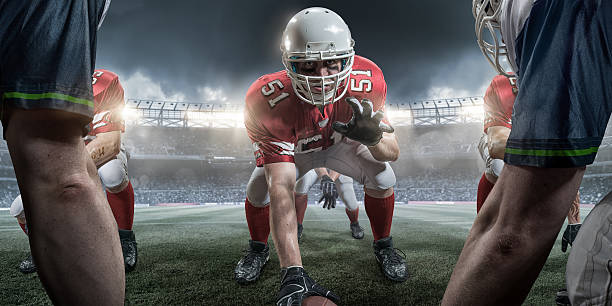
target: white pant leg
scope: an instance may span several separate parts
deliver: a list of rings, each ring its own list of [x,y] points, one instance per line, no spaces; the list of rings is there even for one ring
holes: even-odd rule
[[[295,193],[303,195],[308,193],[308,192],[317,181],[318,180],[318,176],[314,169],[311,170],[307,172],[307,173],[297,180],[295,187]]]
[[[358,208],[358,204],[353,186],[353,180],[349,177],[341,174],[335,182],[336,187],[338,191],[339,196],[345,205],[350,211],[354,211]]]
[[[247,199],[253,206],[258,207],[263,207],[268,206],[270,202],[267,183],[265,176],[265,172],[264,167],[255,167],[248,182],[247,187]]]
[[[369,151],[366,146],[354,141],[344,138],[344,139],[326,150],[301,154],[295,154],[295,163],[299,173],[304,173],[312,169],[319,167],[325,167],[350,177],[362,184],[368,189],[385,190],[394,186],[396,182],[395,174],[388,162],[382,162],[375,160]]]

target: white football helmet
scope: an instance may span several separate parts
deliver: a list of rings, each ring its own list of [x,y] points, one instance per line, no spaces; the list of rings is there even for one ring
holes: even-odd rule
[[[500,61],[503,57],[507,63],[508,55],[506,46],[501,37],[501,27],[499,22],[500,10],[503,0],[473,0],[472,7],[473,15],[475,19],[475,29],[478,45],[485,56],[490,63],[499,73],[511,78],[516,78],[511,69],[503,67]],[[490,37],[486,38],[483,36],[485,29],[489,29]],[[487,41],[488,38],[492,41]]]
[[[354,42],[348,27],[341,17],[329,9],[318,7],[303,9],[291,18],[284,31],[281,44],[282,60],[292,84],[294,91],[301,100],[314,105],[321,106],[336,102],[346,93],[354,59]],[[296,67],[296,63],[302,62],[336,60],[341,59],[340,72],[329,76],[309,76],[298,73]],[[313,87],[321,87],[320,91],[313,91]]]

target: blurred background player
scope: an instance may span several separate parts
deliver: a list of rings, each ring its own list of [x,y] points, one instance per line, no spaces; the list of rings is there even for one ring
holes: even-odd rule
[[[363,229],[359,224],[358,218],[359,212],[359,206],[357,202],[352,179],[337,172],[323,168],[317,168],[309,171],[296,182],[295,193],[295,203],[298,226],[297,232],[299,243],[301,240],[303,229],[302,221],[303,222],[307,206],[308,198],[308,192],[313,185],[320,180],[320,189],[322,193],[319,203],[323,202],[323,207],[328,209],[335,208],[338,195],[345,205],[345,212],[350,222],[349,227],[353,238],[358,239],[363,239],[364,235]]]
[[[601,143],[612,108],[612,62],[610,58],[612,42],[612,2],[593,0],[572,1],[550,0],[473,0],[476,34],[481,49],[491,64],[503,75],[516,74],[519,91],[513,108],[512,129],[506,145],[504,169],[476,219],[452,274],[442,302],[443,305],[467,305],[520,304],[524,301],[547,258],[579,187],[586,166],[594,161],[598,147]],[[503,66],[505,58],[511,69]]]
[[[137,247],[134,234],[132,230],[134,211],[134,191],[128,177],[128,161],[126,152],[121,143],[121,133],[125,132],[124,122],[122,118],[122,113],[124,106],[124,92],[117,75],[112,72],[102,69],[94,71],[92,82],[94,95],[94,119],[89,125],[89,133],[84,139],[88,151],[98,169],[98,174],[106,191],[107,199],[117,223],[126,272],[133,271],[137,262]],[[24,273],[36,272],[36,267],[30,254],[19,266],[20,271]],[[23,207],[20,194],[11,205],[11,212],[22,216]],[[26,234],[28,234],[25,225],[27,220],[18,218],[19,223]]]
[[[125,273],[122,267],[121,248],[111,210],[106,200],[94,165],[81,138],[86,134],[84,128],[93,116],[93,101],[91,77],[94,68],[97,31],[110,4],[110,0],[22,1],[0,0],[0,116],[19,188],[21,192],[28,228],[30,248],[38,266],[38,275],[53,304],[81,304],[120,305],[124,303]]]
[[[384,275],[391,280],[405,281],[408,276],[403,258],[396,253],[390,234],[393,213],[395,176],[388,162],[398,159],[399,147],[392,128],[388,125],[383,112],[386,95],[386,85],[380,69],[371,61],[355,55],[350,31],[340,16],[325,8],[308,8],[293,16],[284,31],[281,47],[285,70],[260,77],[249,89],[246,96],[245,125],[252,141],[258,166],[263,166],[264,172],[252,176],[247,187],[246,214],[251,236],[259,238],[260,246],[250,244],[249,249],[254,252],[265,252],[268,234],[271,230],[281,267],[281,286],[277,301],[278,306],[299,303],[309,295],[325,296],[337,303],[340,298],[314,282],[303,269],[298,243],[294,198],[295,180],[314,168],[325,167],[351,177],[365,186],[365,206],[374,236],[374,253]],[[245,276],[252,278],[259,275],[247,275],[249,270],[236,272],[237,280]]]
[[[510,77],[503,75],[497,75],[493,79],[486,91],[484,98],[484,132],[480,140],[478,147],[482,158],[485,163],[485,170],[479,182],[477,196],[477,213],[481,210],[483,204],[494,186],[504,167],[504,163],[503,159],[506,147],[506,144],[512,128],[512,112],[517,91],[516,82],[515,77]],[[566,252],[568,245],[572,245],[580,228],[580,201],[578,192],[567,216],[568,224],[562,236],[562,251]],[[567,298],[567,290],[561,289],[557,294],[556,300],[558,304],[564,305]]]

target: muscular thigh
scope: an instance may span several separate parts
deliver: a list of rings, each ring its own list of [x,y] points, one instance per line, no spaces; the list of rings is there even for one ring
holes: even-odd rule
[[[394,186],[396,181],[394,172],[389,163],[375,160],[372,156],[367,147],[357,142],[346,139],[343,140],[326,150],[304,154],[301,156],[296,155],[295,160],[299,173],[318,167],[325,167],[333,170],[350,177],[362,184],[368,189],[385,190]]]

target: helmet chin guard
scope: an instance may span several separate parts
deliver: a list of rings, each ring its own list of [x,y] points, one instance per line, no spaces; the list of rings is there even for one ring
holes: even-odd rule
[[[508,55],[507,48],[501,37],[501,27],[499,21],[502,0],[473,0],[472,6],[472,10],[475,21],[475,31],[477,38],[478,45],[488,61],[499,73],[510,78],[516,78],[516,76],[510,67],[508,60]],[[485,30],[488,30],[490,37],[488,41],[485,36]],[[504,67],[503,61],[507,67]]]
[[[351,36],[349,28],[339,15],[328,9],[317,7],[305,9],[296,14],[289,22],[283,34],[281,46],[282,60],[296,94],[301,100],[314,105],[322,106],[339,101],[347,91],[354,58],[354,42]],[[298,73],[295,65],[300,62],[323,61],[341,60],[341,69],[339,73],[327,76],[311,76]],[[318,86],[319,90],[315,90]]]

